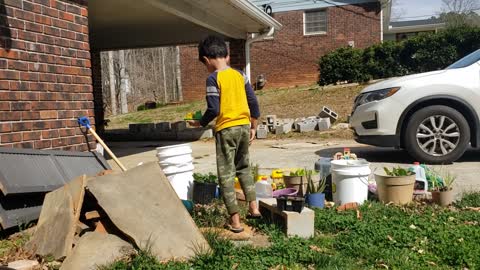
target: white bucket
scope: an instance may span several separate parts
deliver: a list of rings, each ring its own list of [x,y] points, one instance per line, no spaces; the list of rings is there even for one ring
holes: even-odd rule
[[[331,164],[332,181],[333,185],[332,189],[334,202],[338,205],[343,205],[347,203],[354,202],[361,204],[368,199],[368,180],[371,173],[370,167],[368,162],[364,160],[333,160]]]
[[[189,200],[192,198],[193,182],[193,173],[194,167],[193,162],[191,144],[178,144],[180,145],[175,145],[157,148],[157,155],[159,162],[159,164],[180,199],[185,200]]]

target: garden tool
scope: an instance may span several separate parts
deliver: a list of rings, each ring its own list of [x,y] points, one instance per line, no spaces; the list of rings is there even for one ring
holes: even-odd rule
[[[86,128],[95,138],[104,148],[107,152],[121,169],[123,170],[121,171],[127,171],[127,170],[124,166],[113,153],[110,149],[99,136],[92,128],[89,120],[88,117],[79,117],[77,121],[78,121],[79,125],[80,125]]]

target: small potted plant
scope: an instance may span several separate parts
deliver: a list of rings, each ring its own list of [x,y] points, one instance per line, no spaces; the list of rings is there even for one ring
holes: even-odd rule
[[[452,204],[454,197],[453,189],[453,185],[456,180],[456,176],[448,171],[442,170],[434,175],[438,176],[432,178],[432,185],[431,189],[432,197],[432,201],[437,204],[443,206],[448,206]]]
[[[312,171],[307,171],[306,176],[308,183],[307,188],[306,201],[309,206],[312,207],[320,208],[324,208],[325,199],[325,195],[324,191],[326,186],[326,177],[322,177],[319,181],[318,184],[315,184],[312,177],[313,173]]]
[[[389,169],[384,166],[384,173],[375,173],[375,179],[377,186],[377,191],[379,200],[385,203],[392,202],[396,204],[407,204],[412,201],[415,181],[415,173],[406,169],[400,167]]]
[[[193,176],[194,180],[193,193],[193,199],[194,203],[199,204],[209,204],[215,197],[217,189],[217,176],[211,173],[207,174],[194,173]]]
[[[290,172],[290,176],[284,176],[284,181],[287,188],[293,188],[297,190],[298,192],[298,196],[305,196],[307,192],[307,188],[308,182],[306,176],[307,172],[312,172],[312,176],[315,172],[310,170],[304,169],[297,169],[297,170]],[[317,181],[313,180],[314,184],[318,184],[318,179]]]

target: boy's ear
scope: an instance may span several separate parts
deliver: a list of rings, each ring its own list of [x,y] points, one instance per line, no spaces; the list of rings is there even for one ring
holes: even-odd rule
[[[204,56],[203,57],[203,63],[207,65],[208,64],[210,64],[210,61],[208,57]]]

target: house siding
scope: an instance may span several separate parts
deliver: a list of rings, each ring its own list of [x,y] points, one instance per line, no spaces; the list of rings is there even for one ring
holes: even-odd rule
[[[92,76],[88,29],[88,18],[87,1],[79,0],[66,1],[52,0],[2,0],[0,6],[0,74],[0,146],[7,147],[70,150],[88,151],[86,138],[78,126],[76,118],[80,116],[89,116],[93,121],[94,111],[94,99],[92,91]],[[93,138],[89,135],[90,147],[94,146]]]

